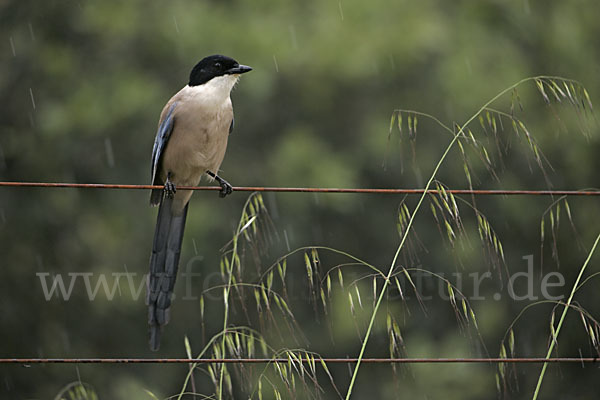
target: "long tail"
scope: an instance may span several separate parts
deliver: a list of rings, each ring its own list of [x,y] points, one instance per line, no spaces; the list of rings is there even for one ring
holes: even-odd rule
[[[146,303],[148,307],[148,316],[150,336],[149,341],[151,351],[157,351],[160,345],[160,336],[162,326],[168,323],[170,318],[170,312],[171,298],[175,283],[182,244],[188,205],[179,212],[172,212],[173,199],[165,196],[160,203],[153,244],[148,281]]]

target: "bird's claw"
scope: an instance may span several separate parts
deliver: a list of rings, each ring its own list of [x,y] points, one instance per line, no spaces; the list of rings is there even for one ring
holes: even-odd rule
[[[223,198],[232,193],[233,191],[233,189],[231,185],[226,181],[222,179],[221,180],[219,183],[221,187],[221,189],[219,192],[219,197]]]
[[[176,187],[174,183],[167,179],[167,180],[164,186],[164,191],[166,196],[171,199],[173,198],[176,192]]]
[[[205,172],[217,181],[221,187],[221,189],[219,192],[219,197],[223,198],[232,193],[233,191],[233,187],[225,180],[216,174],[209,170]]]

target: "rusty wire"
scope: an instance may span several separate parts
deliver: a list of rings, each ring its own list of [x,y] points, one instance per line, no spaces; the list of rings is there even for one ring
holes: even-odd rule
[[[232,358],[216,359],[204,358],[200,359],[180,358],[6,358],[0,359],[0,364],[39,364],[84,363],[89,364],[96,363],[100,364],[139,363],[194,363],[198,364],[215,363],[284,363],[293,362],[312,363],[316,361],[328,363],[357,363],[359,358],[322,358],[316,357],[309,359],[299,357],[294,359],[282,358]],[[413,363],[547,363],[597,363],[600,359],[595,357],[575,357],[537,358],[525,357],[523,358],[363,358],[360,363],[400,363],[404,364]]]
[[[245,186],[243,187],[233,187],[233,191],[248,192],[290,192],[335,193],[359,193],[382,194],[422,194],[426,189],[392,189],[370,188],[321,188],[299,187],[265,187]],[[600,190],[596,189],[590,190],[499,190],[455,189],[447,189],[446,192],[454,194],[493,195],[522,195],[579,196],[595,196],[600,195]],[[9,182],[5,181],[0,183],[0,187],[33,187],[56,188],[80,188],[103,189],[140,189],[144,190],[155,189],[162,189],[164,186],[150,185],[116,184],[67,183],[43,182]],[[217,186],[181,186],[177,189],[186,190],[222,190]],[[439,190],[431,189],[427,193],[437,194]]]
[[[215,363],[286,363],[291,360],[284,358],[251,358],[241,359],[237,358],[215,359],[163,358],[0,358],[0,364],[45,364],[80,363],[91,364],[150,363],[194,363],[198,364]],[[600,359],[593,357],[576,357],[532,358],[527,358],[363,358],[361,363],[397,363],[401,364],[418,363],[568,363],[597,363]],[[298,187],[260,187],[246,186],[244,187],[233,187],[233,191],[248,192],[301,192],[324,193],[359,193],[382,194],[423,194],[425,189],[386,189],[364,188],[320,188]],[[490,195],[528,195],[573,196],[595,196],[600,195],[600,190],[482,190],[460,189],[448,189],[444,191],[455,194]],[[164,186],[150,185],[71,183],[39,182],[5,182],[0,182],[0,187],[22,187],[108,189],[133,189],[138,190],[161,189]],[[357,363],[359,358],[315,358],[316,361],[328,363]],[[222,190],[218,186],[180,186],[180,190]],[[313,362],[307,359],[298,358],[303,363]],[[439,190],[428,190],[428,193],[437,194]]]

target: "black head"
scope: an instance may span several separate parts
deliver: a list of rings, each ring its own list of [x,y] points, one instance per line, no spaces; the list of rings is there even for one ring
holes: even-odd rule
[[[235,59],[221,55],[214,55],[206,57],[196,64],[190,73],[189,86],[194,86],[201,85],[216,77],[235,74],[241,74],[252,70],[250,66],[240,65]]]

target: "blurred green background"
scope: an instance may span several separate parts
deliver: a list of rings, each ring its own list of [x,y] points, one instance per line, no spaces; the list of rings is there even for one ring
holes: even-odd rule
[[[438,126],[420,117],[414,149],[396,130],[387,140],[392,110],[404,107],[432,114],[449,125],[463,122],[491,97],[522,78],[542,74],[563,76],[581,81],[597,104],[600,92],[600,6],[597,1],[432,1],[170,1],[21,1],[0,1],[0,181],[149,184],[150,159],[158,116],[165,102],[186,83],[191,67],[204,56],[222,52],[255,69],[243,77],[232,95],[237,123],[220,174],[236,186],[422,187],[450,138]],[[0,188],[0,357],[185,357],[184,336],[188,336],[196,354],[222,326],[222,299],[207,299],[203,323],[198,300],[179,300],[189,292],[180,278],[171,317],[159,354],[148,352],[144,294],[134,300],[125,281],[111,301],[102,292],[90,302],[82,278],[91,274],[92,286],[105,273],[111,286],[116,273],[135,273],[136,286],[147,270],[156,210],[149,208],[147,191]],[[384,307],[398,317],[408,357],[497,356],[507,326],[531,300],[513,301],[506,296],[506,276],[501,282],[482,252],[472,211],[460,205],[470,239],[452,248],[440,233],[426,205],[414,225],[421,244],[417,257],[402,264],[444,274],[454,282],[462,275],[464,293],[471,296],[467,274],[493,272],[481,287],[482,300],[472,301],[487,354],[473,329],[461,330],[447,301],[438,295],[437,282],[427,279],[422,288],[427,312],[421,311],[413,295],[405,305],[391,298]],[[322,245],[346,251],[387,271],[399,240],[396,224],[401,196],[281,193],[263,195],[277,235],[256,266],[264,269],[289,250],[308,245]],[[555,241],[561,265],[554,260],[547,213],[545,245],[540,249],[540,220],[556,198],[544,197],[478,197],[477,206],[487,216],[503,243],[509,273],[527,270],[524,256],[533,255],[536,295],[543,275],[558,270],[567,282],[552,293],[567,294],[600,226],[600,208],[597,197],[569,198],[576,235],[563,214]],[[0,368],[1,399],[52,398],[66,385],[79,379],[91,385],[101,399],[147,399],[145,388],[161,398],[180,392],[187,365],[5,365]],[[518,89],[524,111],[518,111],[554,169],[546,170],[555,189],[597,188],[600,166],[598,124],[565,104],[546,106],[532,82]],[[362,365],[353,398],[486,399],[497,397],[494,365],[433,365],[401,367]],[[290,298],[304,341],[262,329],[273,348],[305,348],[325,356],[356,357],[366,323],[357,315],[355,328],[345,292],[334,288],[330,313],[315,312],[309,302],[304,261],[299,256],[288,261]],[[202,275],[191,280],[193,293],[218,284],[221,249],[229,242],[248,194],[239,192],[222,201],[213,191],[193,195],[180,265]],[[498,182],[474,159],[474,185],[479,188],[548,189],[523,140],[518,140],[508,128],[504,163],[496,161]],[[546,398],[590,398],[600,391],[597,366],[551,365],[542,390]],[[545,356],[552,304],[534,306],[515,327],[515,351],[518,356]],[[569,314],[559,340],[558,356],[597,355],[576,312]],[[510,398],[530,398],[541,366],[525,365],[517,367],[518,386],[511,382]],[[451,188],[467,188],[459,151],[453,151],[437,177]],[[68,285],[70,273],[78,273],[70,299],[45,298],[41,280],[61,274]],[[576,300],[595,317],[600,311],[597,277],[592,279],[577,293]],[[365,355],[385,358],[389,353],[384,319],[380,319]],[[344,394],[350,378],[347,366],[331,366],[337,387]],[[197,392],[209,395],[215,391],[206,375],[196,375]],[[249,398],[239,382],[245,378],[234,377],[234,398]],[[322,398],[339,398],[324,375]],[[324,254],[321,259],[325,270],[345,260]],[[368,317],[372,297],[367,283],[363,300]],[[494,107],[509,112],[510,95],[497,102]],[[231,323],[247,324],[238,308]],[[596,254],[586,276],[599,271]],[[417,198],[409,197],[406,203],[412,208]]]

